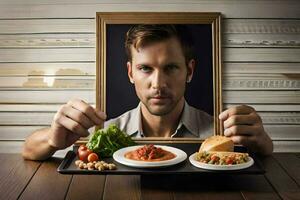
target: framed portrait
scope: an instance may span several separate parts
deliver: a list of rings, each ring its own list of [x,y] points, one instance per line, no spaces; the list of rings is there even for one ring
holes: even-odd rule
[[[213,117],[213,129],[210,135],[223,135],[223,128],[217,116],[222,112],[222,107],[221,68],[221,38],[220,27],[221,13],[203,13],[171,12],[130,12],[126,13],[122,12],[98,12],[96,21],[97,25],[96,64],[96,107],[105,112],[109,119],[115,118],[136,107],[140,101],[136,93],[135,88],[128,78],[127,69],[127,65],[128,59],[126,54],[125,45],[126,33],[134,26],[148,24],[153,25],[164,24],[184,28],[186,34],[193,42],[193,48],[195,64],[195,68],[192,80],[186,87],[184,96],[188,104],[207,113]],[[195,138],[191,139],[183,138],[177,140],[200,140]]]

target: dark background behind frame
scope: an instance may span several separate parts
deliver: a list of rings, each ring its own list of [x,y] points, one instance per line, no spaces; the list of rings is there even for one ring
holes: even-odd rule
[[[125,36],[127,31],[131,26],[130,24],[126,25],[122,24],[108,24],[106,27],[106,85],[106,112],[108,116],[108,119],[114,118],[127,111],[136,107],[139,101],[136,95],[134,87],[129,81],[127,74],[127,69],[126,65],[127,59],[125,51]],[[194,75],[192,81],[187,86],[185,96],[188,103],[197,108],[205,111],[211,115],[213,115],[213,77],[212,54],[212,33],[210,24],[191,24],[186,25],[195,42],[194,49],[195,47],[196,65]]]

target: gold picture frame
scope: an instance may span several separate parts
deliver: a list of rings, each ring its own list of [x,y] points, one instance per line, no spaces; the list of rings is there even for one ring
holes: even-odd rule
[[[221,33],[220,29],[221,13],[213,12],[213,13],[191,12],[135,12],[96,12],[96,34],[97,38],[96,45],[96,108],[97,108],[105,112],[107,111],[107,81],[108,79],[106,75],[107,71],[107,38],[110,36],[106,34],[109,26],[111,26],[141,24],[174,24],[201,25],[209,25],[211,32],[211,56],[213,87],[212,85],[213,101],[214,131],[212,134],[217,135],[223,135],[223,127],[218,117],[222,110],[221,66]],[[167,138],[169,139],[161,138],[144,138],[135,140],[163,142],[185,142],[183,141],[192,142],[199,142],[199,139],[193,138]]]

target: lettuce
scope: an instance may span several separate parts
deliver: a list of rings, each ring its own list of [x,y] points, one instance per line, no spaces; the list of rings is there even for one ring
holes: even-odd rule
[[[131,138],[131,137],[124,132],[119,129],[115,124],[111,124],[107,129],[100,129],[94,132],[93,134],[86,145],[89,149],[96,153],[101,157],[99,158],[107,157],[111,157],[115,151],[116,151],[124,147],[135,145],[135,143]]]

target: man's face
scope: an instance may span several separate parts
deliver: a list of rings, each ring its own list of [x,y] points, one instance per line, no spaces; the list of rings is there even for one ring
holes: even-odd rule
[[[151,44],[137,50],[131,46],[132,58],[132,63],[128,62],[127,64],[129,80],[134,84],[137,95],[143,104],[151,114],[159,116],[165,115],[171,112],[178,104],[184,100],[183,96],[184,96],[186,82],[192,79],[194,67],[194,60],[191,60],[187,67],[180,43],[176,38],[171,38],[164,41]]]

